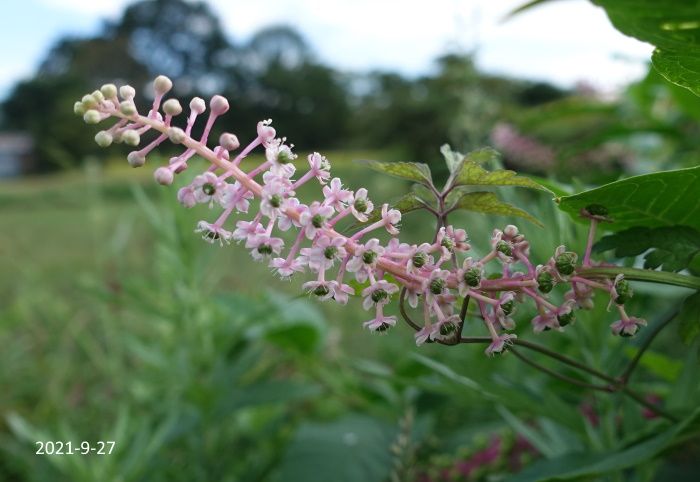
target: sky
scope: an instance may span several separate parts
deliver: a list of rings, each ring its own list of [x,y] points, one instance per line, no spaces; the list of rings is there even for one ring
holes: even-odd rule
[[[504,21],[506,14],[527,0],[265,0],[208,0],[231,39],[242,43],[261,27],[282,23],[289,24],[301,31],[322,60],[338,68],[354,71],[377,69],[395,70],[407,75],[429,73],[436,57],[448,50],[475,51],[478,64],[484,71],[528,79],[549,81],[561,86],[571,86],[582,80],[602,90],[611,92],[643,75],[652,47],[618,33],[610,24],[603,10],[584,0],[556,0]],[[0,30],[0,98],[4,98],[16,81],[31,75],[54,41],[65,35],[88,36],[98,31],[104,19],[116,19],[129,0],[20,0],[3,4],[3,24]]]

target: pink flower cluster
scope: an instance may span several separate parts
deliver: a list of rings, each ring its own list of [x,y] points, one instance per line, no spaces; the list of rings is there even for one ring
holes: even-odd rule
[[[179,202],[188,209],[200,203],[223,210],[215,221],[199,221],[196,230],[207,242],[225,245],[234,240],[243,244],[255,260],[265,262],[279,277],[286,278],[309,271],[313,278],[302,287],[317,298],[345,304],[352,295],[362,296],[364,310],[373,310],[373,317],[363,324],[371,331],[383,332],[396,324],[396,317],[385,313],[387,306],[400,290],[405,290],[409,305],[422,311],[424,323],[415,335],[416,343],[451,340],[462,335],[459,302],[475,301],[492,341],[486,350],[488,354],[501,353],[513,339],[515,303],[530,298],[539,312],[532,321],[535,331],[559,329],[573,321],[575,308],[589,308],[594,287],[609,293],[622,318],[611,326],[615,333],[631,336],[644,321],[626,315],[623,302],[632,294],[624,279],[595,281],[576,273],[577,256],[560,246],[546,265],[534,266],[529,259],[529,243],[514,225],[492,231],[490,251],[482,258],[464,257],[471,250],[466,231],[449,225],[440,228],[434,242],[411,246],[398,240],[401,213],[385,204],[377,209],[364,188],[349,190],[338,177],[331,177],[329,161],[316,151],[308,156],[304,173],[298,175],[293,146],[278,136],[269,120],[258,122],[254,139],[242,149],[236,135],[224,132],[215,144],[208,141],[215,120],[230,109],[227,99],[217,95],[211,98],[202,134],[196,139],[192,133],[196,120],[206,112],[205,100],[192,98],[184,129],[173,125],[173,119],[184,110],[176,99],[163,100],[173,83],[161,75],[154,82],[155,98],[147,115],[140,115],[134,103],[134,88],[109,84],[77,101],[75,111],[91,124],[112,117],[118,118],[115,124],[94,137],[102,147],[118,141],[138,147],[142,135],[156,130],[155,139],[127,156],[133,167],[143,166],[152,150],[167,139],[183,146],[183,151],[153,173],[158,184],[170,185],[176,175],[184,171],[195,154],[208,161],[210,166],[177,192]],[[309,182],[321,185],[319,199],[306,205],[295,196],[298,189]],[[264,149],[264,162],[246,173],[240,163],[256,147]],[[571,288],[560,305],[553,304],[546,295],[558,283],[569,283]],[[350,218],[365,225],[354,234],[346,237],[334,229],[339,222]],[[488,262],[500,264],[499,277],[485,276]],[[386,231],[391,238],[384,244],[373,233]],[[290,247],[279,234],[294,231]],[[351,277],[362,287],[359,293],[347,282]],[[591,265],[589,244],[583,265]],[[232,220],[235,214],[247,215],[245,219]],[[592,231],[599,219],[591,218]]]

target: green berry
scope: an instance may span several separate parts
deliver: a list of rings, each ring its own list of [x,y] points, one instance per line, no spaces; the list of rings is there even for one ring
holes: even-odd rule
[[[417,251],[412,258],[412,263],[414,267],[419,268],[423,267],[426,263],[428,259],[428,255],[425,252],[421,251]]]
[[[497,243],[496,248],[497,251],[505,255],[510,257],[513,253],[512,246],[508,243],[502,240]]]
[[[464,274],[463,278],[466,284],[471,287],[478,287],[481,281],[482,274],[480,268],[474,267],[467,270]]]
[[[578,257],[576,253],[570,252],[565,252],[555,257],[555,265],[559,273],[563,275],[569,275],[573,273],[575,269],[576,263]]]
[[[442,279],[435,279],[430,282],[429,288],[432,294],[438,295],[442,293],[444,291],[445,285],[445,281]]]
[[[543,271],[538,274],[537,278],[538,288],[540,292],[545,293],[550,293],[554,286],[554,282],[553,277],[548,271]]]
[[[617,296],[614,300],[616,304],[620,305],[624,304],[631,299],[633,295],[633,291],[629,284],[625,279],[621,279],[615,284],[615,288]]]
[[[575,314],[573,310],[568,313],[559,315],[558,314],[557,318],[559,322],[560,326],[566,326],[570,324],[571,322],[575,321]]]

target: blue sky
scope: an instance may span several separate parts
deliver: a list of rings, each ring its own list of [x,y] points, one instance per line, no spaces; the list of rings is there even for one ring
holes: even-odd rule
[[[449,48],[476,49],[478,64],[487,71],[534,79],[548,80],[568,87],[581,79],[610,92],[643,74],[652,47],[621,35],[612,28],[603,11],[584,0],[558,0],[504,22],[504,15],[525,0],[435,0],[425,1],[371,0],[266,0],[210,0],[211,7],[218,13],[227,32],[234,41],[243,41],[261,27],[282,22],[296,26],[307,38],[323,60],[343,69],[360,70],[387,68],[413,75],[429,71],[435,57]],[[96,32],[105,18],[114,19],[130,0],[21,0],[4,3],[3,10],[5,22],[0,30],[0,98],[4,97],[13,83],[31,74],[52,43],[65,34],[88,35]]]

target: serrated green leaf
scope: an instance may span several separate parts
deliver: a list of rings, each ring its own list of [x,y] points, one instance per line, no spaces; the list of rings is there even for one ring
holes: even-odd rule
[[[591,204],[599,204],[607,208],[613,223],[606,223],[606,229],[621,230],[637,226],[650,227],[684,225],[700,230],[700,204],[697,199],[700,194],[700,167],[690,168],[639,175],[604,185],[600,187],[569,196],[558,198],[559,208],[571,215],[576,220],[583,221],[579,214],[581,209]]]
[[[661,2],[653,0],[592,0],[597,4],[604,8],[613,25],[623,33],[645,42],[650,43],[656,47],[652,55],[652,64],[665,78],[671,82],[689,89],[700,96],[700,6],[696,1],[680,0],[665,0]]]
[[[655,228],[635,227],[603,237],[594,247],[595,252],[602,252],[615,249],[614,255],[619,258],[630,257],[635,257],[647,251],[651,250],[645,257],[644,267],[650,269],[662,268],[667,271],[678,271],[689,268],[693,259],[700,251],[700,232],[688,226],[672,226]]]
[[[697,338],[700,333],[700,292],[696,292],[695,294],[685,299],[678,316],[679,326],[679,334],[682,340],[687,344],[689,344]]]
[[[432,184],[432,177],[428,165],[422,163],[410,162],[384,162],[369,160],[362,160],[357,162],[359,162],[374,170],[391,175],[396,177],[430,185]]]
[[[454,185],[503,186],[509,186],[530,188],[550,192],[547,188],[527,177],[519,175],[516,172],[508,170],[502,170],[488,171],[482,167],[475,160],[466,159],[454,179]]]
[[[461,209],[488,214],[507,216],[513,216],[523,218],[539,226],[544,226],[541,222],[525,211],[502,201],[493,192],[473,192],[453,191],[447,199],[450,210],[454,210]],[[451,199],[449,198],[454,194],[458,194]]]
[[[429,205],[435,205],[436,201],[436,194],[423,184],[416,183],[412,185],[412,190],[418,197],[420,199]]]

